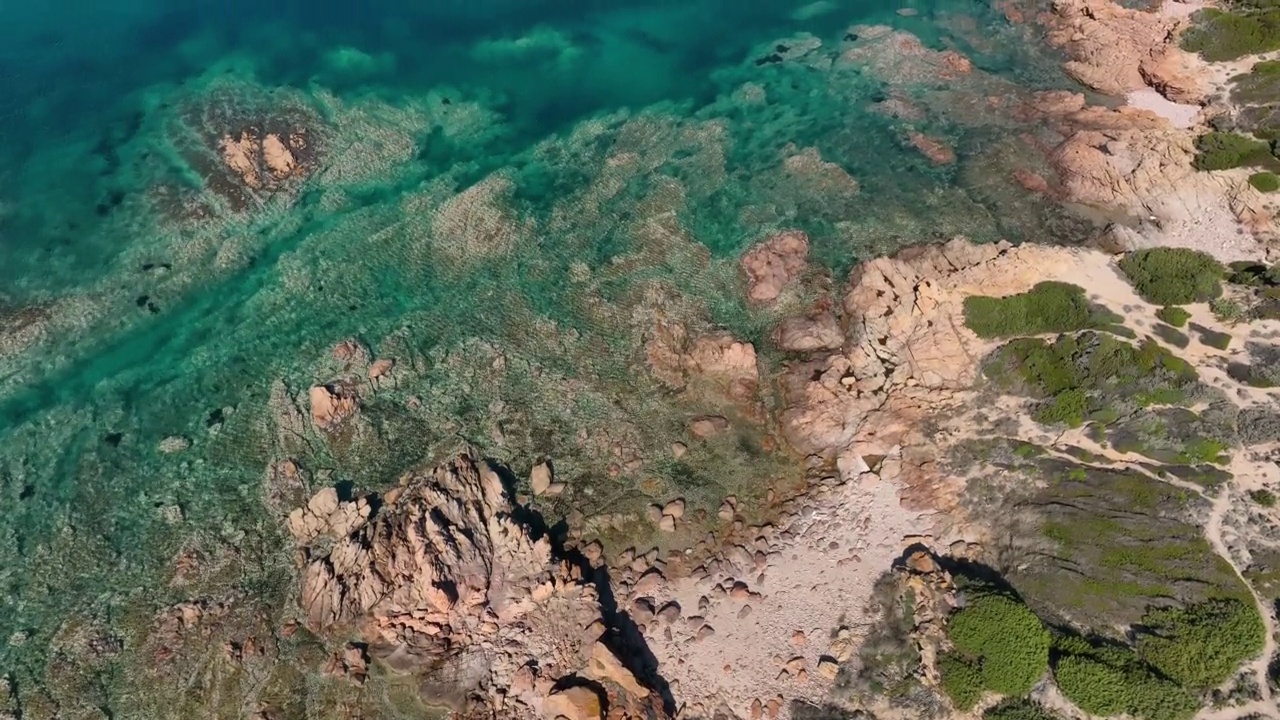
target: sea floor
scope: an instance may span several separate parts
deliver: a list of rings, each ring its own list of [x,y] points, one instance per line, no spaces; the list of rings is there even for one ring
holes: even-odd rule
[[[673,456],[693,414],[762,417],[773,402],[769,373],[783,359],[768,337],[778,313],[745,303],[736,262],[746,247],[782,229],[806,231],[816,272],[837,290],[855,262],[907,245],[962,235],[978,240],[1080,242],[1092,229],[1016,178],[1015,169],[1045,174],[1045,129],[1018,112],[1036,90],[1075,89],[1030,27],[1014,25],[980,0],[892,1],[669,0],[394,2],[374,11],[321,3],[131,3],[14,8],[0,33],[0,303],[0,638],[0,668],[22,692],[133,717],[141,706],[129,668],[115,660],[66,669],[58,658],[83,621],[125,640],[144,635],[148,611],[190,598],[193,590],[174,581],[175,558],[235,552],[241,569],[221,582],[282,603],[288,581],[276,512],[262,488],[271,462],[294,457],[313,483],[363,490],[385,486],[407,468],[469,445],[521,472],[548,456],[571,488],[551,513],[623,514],[675,493],[712,512],[727,492],[748,498],[777,476],[801,472],[764,423],[743,421],[730,436]],[[677,389],[648,372],[654,335],[716,331],[754,345],[762,363],[761,407],[745,408]],[[290,424],[288,407],[305,407],[308,387],[350,376],[353,356],[332,350],[347,338],[396,365],[384,378],[362,380],[360,422],[325,437]],[[287,139],[294,166],[229,167],[229,142]],[[66,688],[51,677],[89,678]]]

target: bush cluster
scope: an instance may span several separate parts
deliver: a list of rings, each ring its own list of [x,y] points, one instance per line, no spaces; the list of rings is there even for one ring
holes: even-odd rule
[[[1269,143],[1235,133],[1211,131],[1196,139],[1196,154],[1193,163],[1197,169],[1206,171],[1225,170],[1240,167],[1268,167],[1275,166],[1277,162]]]
[[[957,707],[966,709],[972,706],[984,691],[1013,696],[1026,694],[1048,668],[1049,634],[1038,617],[1021,601],[1009,595],[979,588],[971,590],[968,604],[950,618],[946,632],[955,650],[939,658],[944,689]]]
[[[1221,296],[1221,282],[1225,269],[1211,256],[1203,252],[1180,248],[1159,247],[1130,252],[1120,261],[1119,266],[1139,295],[1149,302],[1159,305],[1180,305],[1197,302],[1205,302]]]
[[[1055,663],[1054,679],[1064,695],[1083,710],[1093,715],[1112,716],[1124,713],[1145,720],[1186,720],[1194,715],[1199,704],[1193,695],[1177,685],[1156,675],[1124,649],[1105,651],[1092,650],[1082,654],[1067,654]]]
[[[1268,508],[1275,507],[1277,503],[1277,498],[1274,492],[1267,489],[1250,491],[1249,495],[1252,500],[1259,505]]]
[[[1138,405],[1179,404],[1199,381],[1195,369],[1154,341],[1146,340],[1135,346],[1124,340],[1100,333],[1086,332],[1077,336],[1065,335],[1050,343],[1038,338],[1022,338],[1011,341],[995,354],[984,372],[995,381],[1009,383],[1009,373],[1016,379],[1011,385],[1045,401],[1032,414],[1038,422],[1078,427],[1088,418],[1122,401]]]
[[[1234,598],[1212,600],[1182,608],[1166,608],[1151,610],[1143,619],[1144,632],[1137,640],[1137,651],[1143,659],[1162,674],[1186,687],[1200,691],[1216,686],[1230,677],[1243,661],[1259,653],[1264,647],[1265,627],[1254,603]]]
[[[1001,298],[984,296],[969,296],[964,301],[964,314],[966,325],[980,337],[993,338],[1068,332],[1095,326],[1094,313],[1081,287],[1067,283],[1047,281],[1036,285],[1028,292]]]
[[[1244,56],[1280,49],[1280,8],[1266,0],[1248,0],[1229,4],[1227,10],[1207,9],[1198,14],[1192,27],[1182,37],[1182,47],[1188,51],[1200,53],[1206,60],[1215,61],[1233,60]]]

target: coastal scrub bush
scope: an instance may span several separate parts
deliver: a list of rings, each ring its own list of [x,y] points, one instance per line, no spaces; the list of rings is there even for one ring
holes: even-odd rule
[[[1248,179],[1249,184],[1261,192],[1270,193],[1280,190],[1280,175],[1270,172],[1259,172],[1251,175]]]
[[[1190,313],[1181,307],[1173,306],[1164,306],[1158,310],[1156,314],[1159,319],[1167,324],[1176,328],[1182,328],[1190,317]]]
[[[1211,131],[1200,136],[1195,142],[1197,153],[1193,162],[1196,169],[1205,171],[1224,170],[1240,167],[1259,166],[1269,166],[1275,164],[1276,160],[1268,143],[1263,141],[1235,133]]]
[[[983,691],[981,671],[976,665],[957,653],[948,652],[941,655],[938,660],[942,688],[955,707],[960,710],[968,710],[976,704]]]
[[[1048,281],[1036,284],[1030,291],[1006,297],[971,296],[964,299],[964,314],[966,325],[980,337],[989,338],[1069,332],[1094,326],[1094,314],[1081,287],[1067,283]]]
[[[1162,324],[1158,324],[1151,329],[1155,335],[1168,344],[1181,349],[1187,348],[1190,343],[1190,339],[1188,335],[1170,326]]]
[[[1182,608],[1163,608],[1151,610],[1143,619],[1144,633],[1137,640],[1137,651],[1144,660],[1167,677],[1189,688],[1203,690],[1216,686],[1230,677],[1243,661],[1259,653],[1264,648],[1265,626],[1254,604],[1237,598],[1211,600]]]
[[[947,627],[948,636],[960,657],[978,670],[982,688],[1004,695],[1021,695],[1027,693],[1033,685],[1047,671],[1050,637],[1039,618],[1021,601],[1003,593],[979,591],[970,599],[968,604],[952,616]]]
[[[1175,405],[1184,402],[1198,381],[1198,374],[1189,364],[1153,340],[1144,340],[1136,346],[1124,340],[1103,333],[1085,332],[1076,336],[1064,334],[1051,343],[1039,338],[1019,338],[1008,343],[997,352],[984,368],[985,374],[1010,392],[1021,392],[1044,401],[1033,411],[1033,418],[1042,423],[1078,426],[1086,419],[1098,419],[1121,403],[1134,407],[1156,404]]]
[[[1062,653],[1054,665],[1054,679],[1062,693],[1083,710],[1096,716],[1110,716],[1124,713],[1145,720],[1186,720],[1194,715],[1199,705],[1194,695],[1178,685],[1159,676],[1130,650],[1123,647],[1088,647],[1087,651]]]
[[[1277,503],[1277,497],[1273,492],[1267,489],[1249,491],[1249,496],[1254,502],[1263,507],[1270,508],[1275,507]]]
[[[1193,26],[1184,33],[1181,46],[1186,50],[1198,53],[1207,60],[1216,62],[1235,59],[1245,56],[1280,49],[1280,8],[1264,0],[1229,3],[1226,10],[1206,9],[1196,15]]]
[[[1238,303],[1232,300],[1225,298],[1216,298],[1210,301],[1210,309],[1217,320],[1226,323],[1231,323],[1238,322],[1244,315],[1244,308]]]
[[[1205,302],[1220,296],[1224,269],[1213,257],[1203,252],[1180,248],[1159,247],[1140,250],[1129,253],[1119,262],[1119,266],[1139,295],[1149,302],[1160,305],[1179,305],[1197,302]]]

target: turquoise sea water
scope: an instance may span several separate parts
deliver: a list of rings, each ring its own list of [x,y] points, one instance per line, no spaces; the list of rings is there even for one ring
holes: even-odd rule
[[[691,413],[725,408],[663,388],[644,373],[644,346],[657,316],[751,340],[775,370],[780,359],[766,340],[775,317],[742,304],[735,261],[744,248],[775,230],[798,227],[810,232],[815,262],[837,288],[857,259],[961,233],[977,239],[1079,241],[1088,228],[1011,180],[1016,167],[1048,173],[1034,145],[1049,130],[1016,120],[1012,109],[1034,89],[1071,88],[1031,31],[972,0],[794,2],[707,0],[488,0],[384,3],[377,11],[329,3],[236,2],[59,3],[59,8],[0,6],[0,356],[0,642],[0,668],[29,692],[73,704],[49,675],[90,676],[129,686],[127,661],[58,665],[68,617],[84,618],[124,638],[124,657],[146,637],[132,615],[191,597],[193,590],[169,583],[173,558],[184,549],[234,555],[251,570],[223,585],[285,584],[277,519],[263,503],[265,470],[272,459],[293,456],[321,482],[380,488],[408,466],[469,443],[521,470],[546,453],[575,489],[555,511],[618,512],[676,492],[713,508],[725,491],[749,492],[786,462],[767,452],[764,426],[672,461],[669,450]],[[270,400],[274,381],[293,395],[345,375],[329,348],[352,336],[398,364],[396,380],[366,394],[358,427],[337,437],[280,433]],[[219,136],[279,122],[308,128],[316,163],[305,180],[235,206],[215,148]],[[918,36],[924,53],[878,46],[856,24],[887,24]],[[945,49],[968,56],[975,70],[958,78],[920,71],[920,58]],[[914,131],[954,147],[957,162],[937,166],[905,141]],[[138,698],[103,692],[117,718],[136,711]],[[163,454],[159,443],[173,435],[191,441],[189,450]],[[618,471],[620,445],[643,469]]]

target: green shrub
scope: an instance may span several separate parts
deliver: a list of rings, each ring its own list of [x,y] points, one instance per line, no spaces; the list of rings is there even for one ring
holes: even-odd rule
[[[1162,324],[1158,324],[1152,328],[1154,334],[1168,344],[1180,349],[1184,349],[1188,347],[1190,343],[1190,339],[1188,335],[1172,327]]]
[[[1193,163],[1197,169],[1206,171],[1225,170],[1239,167],[1260,166],[1270,166],[1277,162],[1268,143],[1235,133],[1217,132],[1209,132],[1196,139],[1197,153]]]
[[[968,296],[964,302],[964,314],[966,325],[982,338],[1009,337],[1074,331],[1094,326],[1094,313],[1085,297],[1083,288],[1066,283],[1048,281],[1039,283],[1028,292],[1001,298],[982,296]]]
[[[941,678],[942,689],[957,709],[967,710],[973,707],[983,692],[981,672],[978,667],[956,653],[945,653],[939,657],[938,664]]]
[[[1033,418],[1042,423],[1078,426],[1086,420],[1100,420],[1119,405],[1182,404],[1197,386],[1198,376],[1194,368],[1155,341],[1146,339],[1137,346],[1107,334],[1086,331],[1077,336],[1065,335],[1050,343],[1038,338],[1019,338],[1008,343],[995,353],[984,368],[984,373],[1007,391],[1026,395],[1043,401],[1033,413]]]
[[[1230,346],[1232,338],[1231,333],[1220,332],[1203,327],[1197,324],[1193,324],[1192,328],[1197,334],[1201,343],[1219,350],[1226,351]]]
[[[1183,688],[1156,675],[1126,648],[1091,648],[1088,652],[1063,655],[1054,666],[1054,679],[1064,695],[1082,709],[1093,715],[1110,716],[1125,713],[1144,720],[1186,720],[1194,715],[1199,705],[1194,696]]]
[[[1103,716],[1117,715],[1130,709],[1128,679],[1123,671],[1087,656],[1071,655],[1059,661],[1054,671],[1054,678],[1060,690],[1081,709],[1091,714]]]
[[[1250,491],[1249,496],[1255,503],[1268,508],[1275,507],[1277,503],[1276,495],[1272,491],[1265,489]]]
[[[1216,686],[1233,675],[1243,661],[1263,650],[1265,627],[1254,603],[1231,598],[1212,600],[1182,608],[1163,608],[1150,611],[1144,618],[1145,633],[1138,638],[1137,650],[1143,659],[1167,677],[1189,688],[1203,690]]]
[[[1164,306],[1159,309],[1156,314],[1159,319],[1171,326],[1177,328],[1182,328],[1190,317],[1190,313],[1183,308],[1175,306]]]
[[[968,604],[953,615],[948,624],[948,636],[956,650],[979,668],[982,686],[986,689],[1004,695],[1023,695],[1047,671],[1050,637],[1039,618],[1023,603],[1005,594],[986,592],[971,598]]]
[[[1082,388],[1073,388],[1063,391],[1055,396],[1046,404],[1037,409],[1033,415],[1033,419],[1043,424],[1063,424],[1073,428],[1082,426],[1089,409],[1088,397]]]
[[[1210,301],[1210,310],[1219,321],[1226,323],[1235,323],[1244,317],[1244,308],[1238,303],[1232,300],[1225,298],[1216,298]]]
[[[1261,2],[1257,3],[1232,3],[1229,11],[1206,9],[1197,14],[1193,25],[1182,37],[1182,47],[1188,51],[1200,53],[1206,60],[1215,61],[1231,60],[1250,55],[1280,49],[1280,10]]]
[[[1248,180],[1253,187],[1261,192],[1270,193],[1280,190],[1280,177],[1274,173],[1270,172],[1259,172],[1251,175]]]
[[[1196,302],[1204,302],[1220,296],[1224,269],[1215,259],[1203,252],[1180,248],[1150,248],[1129,253],[1120,261],[1119,266],[1139,295],[1149,302],[1160,305],[1181,305]]]
[[[1061,716],[1057,715],[1038,703],[1028,698],[1018,698],[1005,700],[986,710],[983,716],[983,720],[1060,720]]]

